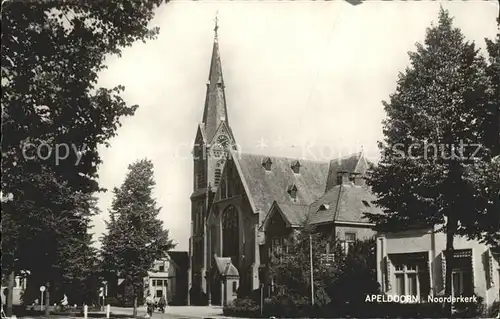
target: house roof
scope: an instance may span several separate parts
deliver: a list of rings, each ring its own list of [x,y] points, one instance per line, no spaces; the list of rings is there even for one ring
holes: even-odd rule
[[[278,157],[270,157],[272,163],[270,171],[266,171],[262,165],[262,160],[268,156],[244,153],[235,153],[233,157],[246,187],[248,195],[253,203],[254,208],[259,214],[259,220],[263,221],[266,215],[269,211],[273,202],[276,201],[283,205],[308,205],[323,195],[326,184],[329,163],[307,160],[300,160],[300,173],[295,175],[292,169],[292,163],[297,159]],[[294,200],[287,191],[290,185],[295,185],[297,188],[296,198]]]
[[[281,210],[287,219],[287,220],[291,225],[292,226],[300,226],[305,220],[307,216],[307,214],[309,210],[309,206],[305,205],[282,204],[278,204]]]
[[[329,164],[329,168],[326,188],[326,192],[336,185],[337,185],[337,176],[339,172],[349,172],[354,173],[365,174],[368,167],[368,165],[364,157],[363,152],[352,154],[344,157],[331,160]]]
[[[188,252],[186,251],[169,251],[168,254],[172,261],[182,270],[187,270],[189,267],[189,259]]]
[[[275,200],[272,205],[268,214],[266,216],[262,227],[264,230],[274,214],[279,213],[288,225],[292,227],[301,226],[304,221],[306,220],[308,211],[309,211],[309,206],[305,205],[300,205],[277,203]]]
[[[332,188],[323,196],[309,206],[309,210],[308,223],[313,224],[318,224],[335,221],[350,222],[369,222],[363,215],[365,213],[382,213],[381,209],[373,203],[377,198],[371,193],[367,187],[350,184],[337,185]],[[319,210],[321,204],[328,208],[323,210]]]

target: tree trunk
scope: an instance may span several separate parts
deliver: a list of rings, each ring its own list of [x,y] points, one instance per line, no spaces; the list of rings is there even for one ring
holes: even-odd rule
[[[454,239],[455,231],[457,227],[457,221],[453,219],[449,218],[446,231],[446,245],[445,258],[446,264],[445,287],[445,298],[450,297],[452,293],[452,265],[454,249]],[[447,315],[451,316],[452,312],[452,303],[448,301],[445,305],[445,310]]]
[[[138,298],[136,293],[134,293],[134,298],[133,313],[133,317],[136,318],[137,316],[137,310],[138,302]]]
[[[6,315],[9,317],[13,315],[13,297],[15,278],[15,274],[13,270],[9,273],[8,284],[8,292],[6,303],[7,308],[6,309]]]
[[[48,282],[46,283],[45,298],[45,317],[48,317],[50,313],[50,282]]]

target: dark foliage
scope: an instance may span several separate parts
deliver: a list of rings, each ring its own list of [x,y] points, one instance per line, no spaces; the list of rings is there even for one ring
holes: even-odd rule
[[[428,28],[424,44],[417,43],[416,52],[410,52],[410,65],[399,77],[396,90],[388,102],[383,102],[387,117],[383,124],[384,141],[378,143],[382,154],[382,160],[370,171],[368,183],[378,198],[377,202],[383,209],[383,214],[367,214],[370,220],[376,223],[379,230],[392,232],[418,226],[435,227],[446,234],[446,259],[452,258],[455,237],[460,236],[498,246],[500,239],[500,201],[497,196],[500,185],[500,161],[493,159],[498,151],[499,97],[493,93],[498,90],[492,82],[498,79],[498,59],[493,56],[489,67],[474,44],[466,41],[460,29],[453,27],[452,19],[446,10],[441,9],[438,24]],[[451,268],[447,267],[445,294],[451,295]],[[495,44],[488,42],[489,51],[495,51]]]
[[[103,237],[102,242],[103,246],[101,251],[104,271],[115,277],[124,279],[125,289],[123,298],[125,303],[130,299],[139,301],[144,289],[144,281],[155,260],[166,257],[168,251],[176,246],[169,237],[169,232],[163,228],[163,222],[157,218],[160,210],[157,206],[156,200],[152,196],[152,192],[155,185],[152,161],[146,160],[140,160],[129,166],[129,171],[125,180],[121,187],[114,189],[115,196],[113,200],[110,220],[107,224],[107,232]],[[136,315],[136,303],[134,303],[134,315]]]
[[[2,2],[2,66],[2,184],[2,275],[23,270],[31,271],[29,287],[24,300],[32,300],[40,284],[51,284],[48,290],[56,298],[72,289],[76,292],[69,297],[69,302],[80,302],[91,299],[99,273],[95,266],[95,255],[88,233],[90,217],[96,213],[92,193],[101,190],[97,182],[97,172],[101,159],[98,152],[98,145],[107,145],[107,140],[116,135],[122,117],[133,115],[138,106],[129,105],[120,97],[124,87],[104,88],[96,86],[98,73],[106,68],[105,59],[111,55],[121,55],[121,49],[139,40],[153,39],[159,30],[147,28],[156,8],[165,1],[160,0],[142,1],[47,1],[43,2],[21,1]],[[58,160],[54,151],[45,159],[34,151],[42,144],[54,150],[58,145],[68,148]]]

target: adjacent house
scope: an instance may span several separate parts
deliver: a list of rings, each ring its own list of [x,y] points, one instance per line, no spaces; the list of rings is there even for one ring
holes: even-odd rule
[[[13,295],[13,305],[21,305],[22,303],[22,297],[27,285],[27,279],[26,275],[21,275],[23,276],[15,276],[14,282]],[[1,294],[2,301],[2,305],[5,305],[7,301],[8,293],[8,282],[7,278],[3,278],[1,287],[2,295]]]
[[[424,300],[428,300],[428,296],[444,296],[445,279],[446,267],[452,267],[452,283],[451,288],[453,296],[470,296],[474,294],[483,298],[486,305],[490,305],[495,301],[500,299],[500,252],[486,245],[459,237],[454,239],[454,257],[452,263],[447,263],[444,256],[446,237],[443,232],[436,232],[436,228],[417,228],[399,232],[379,234],[377,238],[377,276],[383,292],[388,295],[410,295],[417,296]]]
[[[169,251],[165,257],[154,261],[152,268],[148,272],[148,276],[143,279],[144,285],[144,289],[140,296],[140,299],[145,298],[150,293],[156,300],[164,296],[169,305],[186,305],[188,296],[188,275],[189,261],[188,252],[184,251]],[[107,300],[113,300],[112,304],[123,306],[133,306],[133,299],[131,289],[124,279],[119,279],[113,284],[110,282],[108,289]]]
[[[164,296],[169,305],[183,305],[187,304],[188,284],[188,272],[189,262],[188,253],[183,251],[169,251],[166,257],[155,261],[152,269],[148,273],[148,277],[144,278],[145,284],[145,291],[144,295],[146,296],[149,291],[154,298],[158,299]]]

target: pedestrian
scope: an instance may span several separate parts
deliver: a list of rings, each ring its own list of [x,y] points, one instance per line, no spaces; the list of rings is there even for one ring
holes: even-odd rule
[[[165,312],[166,300],[164,296],[161,296],[158,303],[159,309],[159,311],[164,313]]]
[[[148,294],[146,298],[147,312],[148,317],[151,317],[153,313],[154,304],[155,302],[153,297],[152,297],[150,292],[148,292]]]

